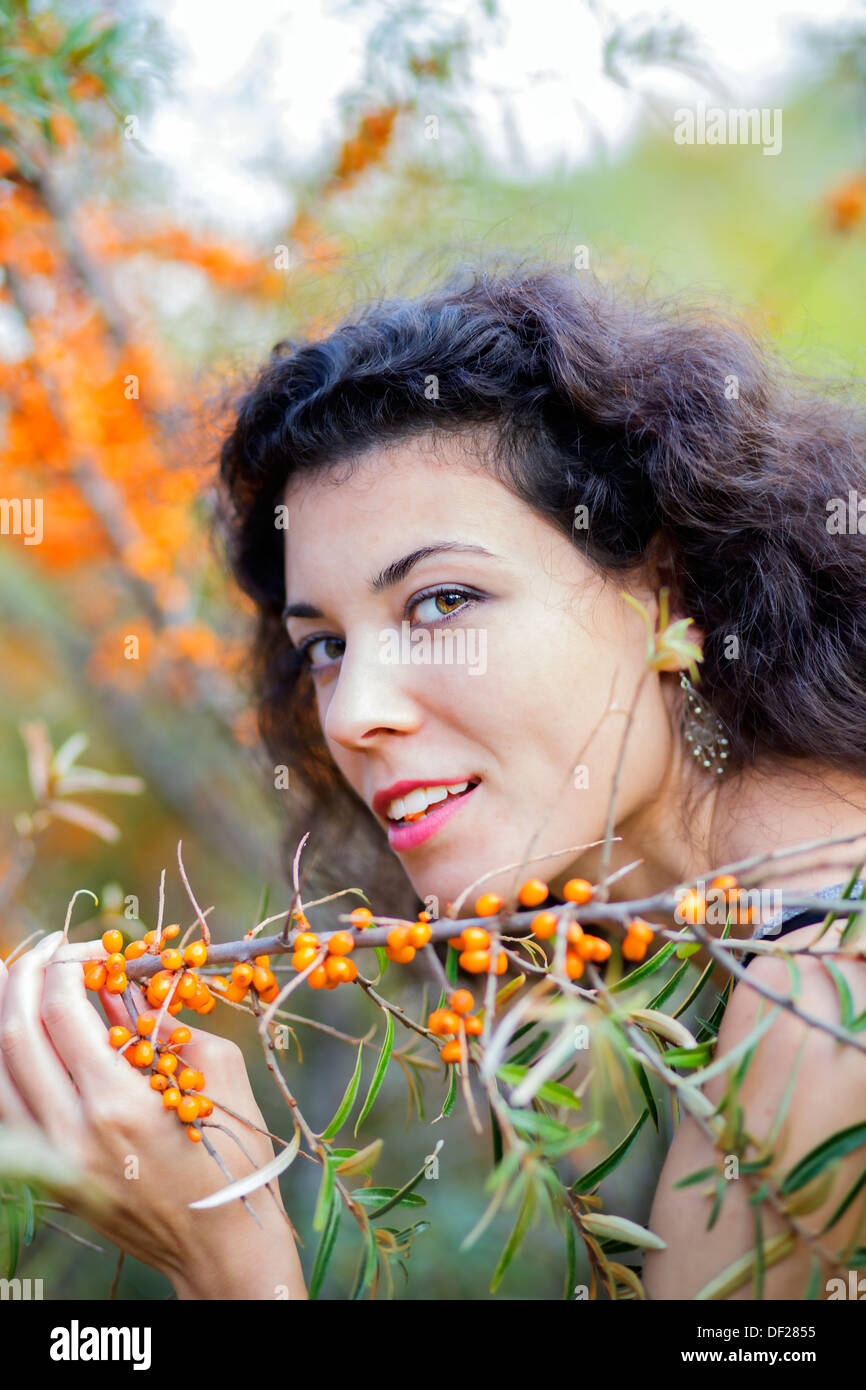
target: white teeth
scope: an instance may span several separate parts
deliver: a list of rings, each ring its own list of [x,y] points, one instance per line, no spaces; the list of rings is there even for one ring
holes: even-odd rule
[[[395,821],[402,820],[404,816],[426,811],[429,806],[446,799],[448,795],[459,795],[467,789],[470,783],[466,780],[446,787],[441,785],[414,789],[403,798],[395,798],[388,806],[386,812],[388,818]]]

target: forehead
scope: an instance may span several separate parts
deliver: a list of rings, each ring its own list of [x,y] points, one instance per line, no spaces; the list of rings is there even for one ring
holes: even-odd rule
[[[337,542],[349,550],[393,545],[394,540],[423,539],[434,531],[470,534],[477,539],[481,530],[489,534],[508,532],[513,536],[520,513],[533,514],[485,467],[484,456],[465,439],[425,436],[369,450],[314,474],[292,478],[283,493],[289,516],[286,534],[286,568],[293,562],[305,568],[305,557],[317,560]]]

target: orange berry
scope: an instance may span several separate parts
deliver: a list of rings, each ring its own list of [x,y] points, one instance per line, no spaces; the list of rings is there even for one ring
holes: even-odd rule
[[[279,993],[279,986],[276,982],[273,986],[268,989],[259,992],[258,997],[261,1002],[268,1004],[274,1001],[277,997]]]
[[[183,965],[183,958],[180,952],[175,948],[170,948],[163,951],[161,955],[161,961],[163,965],[167,970],[174,971],[181,969]]]
[[[198,968],[205,964],[207,959],[207,947],[203,941],[197,941],[188,945],[185,949],[183,955],[184,961],[187,965]]]
[[[451,1041],[447,1042],[441,1050],[440,1056],[444,1063],[452,1064],[460,1062],[461,1056],[461,1046],[458,1038]]]
[[[104,932],[101,939],[103,947],[108,954],[120,953],[123,949],[123,935],[118,929],[111,929]]]
[[[178,1063],[177,1057],[172,1052],[163,1052],[160,1056],[156,1064],[156,1071],[167,1077],[172,1075],[176,1070]]]
[[[490,952],[483,950],[468,950],[461,953],[459,960],[459,966],[468,973],[488,972],[490,964]]]
[[[128,1042],[132,1035],[129,1029],[118,1025],[110,1028],[108,1035],[110,1045],[114,1048],[118,1049]]]
[[[223,993],[222,997],[230,1002],[241,1003],[246,999],[247,993],[247,989],[232,982]]]
[[[161,1004],[172,991],[174,980],[173,974],[167,970],[156,971],[150,982],[148,988],[148,997],[153,994],[157,1003]]]
[[[331,954],[336,955],[347,955],[354,949],[355,943],[353,935],[347,931],[338,931],[331,936],[328,942],[328,949]]]
[[[409,929],[408,944],[417,949],[421,949],[429,943],[432,935],[431,927],[425,922],[418,922]]]
[[[231,974],[231,979],[234,984],[245,989],[249,987],[253,980],[254,972],[254,967],[248,962],[238,962],[233,966]]]
[[[576,922],[568,922],[566,933],[567,944],[573,947],[577,945],[584,933],[582,927]]]
[[[623,958],[632,961],[638,961],[643,960],[646,954],[646,943],[635,938],[627,934],[626,938],[623,940],[621,948]]]
[[[319,938],[315,933],[307,932],[302,932],[296,937],[292,948],[296,951],[300,949],[313,948],[318,949],[320,945]],[[255,957],[255,965],[267,969],[270,965],[270,957]]]
[[[474,1006],[474,998],[471,992],[466,989],[458,989],[453,992],[449,1001],[451,1009],[458,1015],[466,1015],[470,1014]]]
[[[367,927],[372,920],[372,913],[368,908],[360,907],[354,910],[350,915],[350,919],[356,928],[361,929]]]
[[[489,947],[490,941],[489,933],[484,928],[470,927],[462,932],[464,952],[475,952],[484,950]]]
[[[176,1108],[182,1098],[180,1090],[175,1086],[171,1086],[162,1092],[163,1105],[167,1108]]]
[[[327,983],[328,979],[324,964],[322,964],[314,969],[307,978],[307,982],[312,988],[319,989],[324,987]]]
[[[583,959],[574,952],[566,952],[565,971],[568,978],[573,980],[579,978],[584,974],[585,966]]]
[[[180,999],[174,999],[167,1007],[167,1012],[169,1016],[174,1017],[181,1012],[184,1006],[184,1001]]]
[[[224,992],[229,987],[229,980],[224,976],[218,975],[210,978],[209,983],[210,988],[220,993]]]
[[[316,959],[319,953],[317,949],[313,947],[308,947],[301,950],[296,950],[291,959],[291,964],[296,971],[302,971]],[[262,971],[262,967],[256,967],[256,971]]]
[[[199,1107],[197,1097],[185,1096],[177,1104],[177,1113],[180,1120],[185,1123],[189,1123],[195,1120],[198,1116]]]
[[[582,905],[589,902],[593,895],[593,886],[589,881],[583,878],[574,878],[567,881],[563,888],[563,899]]]
[[[105,987],[108,993],[122,993],[127,987],[128,981],[125,972],[108,977]]]
[[[328,957],[324,963],[329,980],[336,980],[341,983],[348,982],[354,977],[352,971],[353,966],[356,975],[357,969],[352,962],[339,955]]]
[[[156,1091],[164,1092],[168,1086],[168,1079],[162,1074],[152,1073],[150,1077],[150,1087]]]
[[[385,946],[385,952],[388,959],[396,963],[408,963],[412,961],[416,953],[415,948],[410,945],[395,949],[390,946]]]
[[[162,935],[162,941],[164,942],[175,938],[180,935],[180,927],[176,923],[164,928]]]
[[[191,1042],[191,1033],[189,1028],[183,1024],[174,1029],[170,1035],[169,1040],[169,1046],[174,1047],[179,1047]]]
[[[728,892],[734,889],[739,885],[736,876],[729,874],[716,876],[711,882],[711,887],[721,891]]]
[[[143,940],[148,948],[156,943],[156,931],[152,930],[145,933]]]
[[[467,1035],[472,1036],[480,1036],[483,1030],[483,1024],[481,1019],[475,1015],[470,1015],[463,1020]]]
[[[184,1066],[176,1077],[176,1081],[181,1090],[186,1090],[194,1088],[194,1083],[198,1074],[196,1070],[189,1066]]]
[[[500,975],[506,972],[508,967],[508,960],[505,952],[500,950],[496,963],[494,972],[496,975]]]
[[[121,973],[125,970],[126,963],[126,957],[120,952],[116,952],[108,956],[104,962],[105,968],[109,976]]]
[[[457,950],[461,952],[464,948],[463,936],[461,935],[460,936],[447,939],[447,944]]]
[[[154,1049],[152,1043],[146,1039],[140,1039],[131,1050],[131,1057],[135,1065],[139,1067],[147,1067],[152,1063],[154,1055]]]
[[[198,976],[192,971],[184,970],[180,977],[175,993],[175,998],[185,1001],[193,1001],[200,990],[200,982]]]
[[[201,1132],[197,1127],[190,1125],[186,1131],[188,1139],[194,1142],[200,1142],[202,1138]]]
[[[475,901],[475,912],[477,916],[494,916],[503,908],[503,900],[497,893],[485,893]]]
[[[409,927],[402,926],[393,928],[388,934],[387,939],[387,945],[396,951],[401,950],[409,944]]]
[[[460,1020],[459,1016],[455,1011],[443,1008],[435,1010],[430,1014],[427,1025],[429,1030],[438,1036],[453,1035],[458,1031]]]
[[[526,907],[535,907],[544,902],[549,892],[547,884],[537,878],[531,878],[522,885],[519,891],[519,902]]]
[[[270,955],[259,955],[254,957],[254,965],[266,969],[270,967]],[[318,940],[316,937],[316,944]]]
[[[198,1097],[199,1113],[199,1118],[207,1118],[213,1113],[214,1107],[213,1101],[207,1097],[202,1095]]]
[[[152,1033],[156,1023],[155,1018],[149,1014],[140,1014],[136,1021],[136,1030],[139,1035],[143,1037],[147,1037]]]
[[[642,919],[636,917],[628,925],[628,933],[636,939],[642,941],[647,944],[653,939],[654,931],[653,927]]]
[[[610,957],[612,948],[609,942],[597,936],[593,936],[588,938],[591,948],[591,953],[589,957],[584,956],[583,959],[589,959],[595,962],[601,963],[605,961]]]
[[[125,949],[124,954],[127,961],[137,959],[146,954],[147,948],[143,940],[138,939],[131,942]]]
[[[216,998],[208,993],[206,1000],[201,1005],[197,1007],[196,1011],[202,1015],[207,1015],[215,1009],[216,1005]],[[168,1012],[172,1012],[170,1008]]]
[[[690,889],[685,894],[678,904],[679,913],[685,923],[695,925],[703,922],[706,908],[706,901],[696,890]]]
[[[268,967],[256,966],[253,972],[252,983],[255,990],[259,993],[270,990],[276,983],[276,978],[273,973]]]
[[[84,981],[86,989],[96,991],[100,990],[105,986],[107,978],[107,973],[103,962],[89,962],[85,964],[84,973]]]

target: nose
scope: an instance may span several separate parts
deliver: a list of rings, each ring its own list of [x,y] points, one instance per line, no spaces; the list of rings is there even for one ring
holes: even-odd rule
[[[389,648],[380,640],[379,629],[347,639],[339,670],[323,719],[323,732],[327,738],[350,750],[368,746],[375,737],[384,732],[411,733],[419,726],[421,715],[419,706],[411,691],[412,675],[421,669],[402,662],[385,660]]]

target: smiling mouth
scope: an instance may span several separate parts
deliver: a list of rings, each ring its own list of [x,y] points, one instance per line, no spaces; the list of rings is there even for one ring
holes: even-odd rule
[[[457,784],[461,790],[447,788],[447,797],[438,799],[430,803],[423,809],[413,812],[405,813],[396,820],[386,813],[386,819],[389,827],[402,827],[428,818],[430,812],[445,804],[465,797],[479,785],[480,779],[471,779],[463,784]]]

